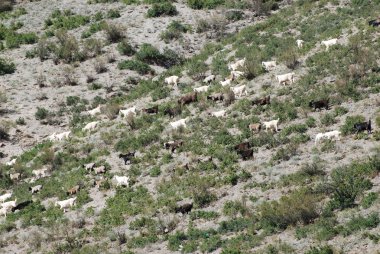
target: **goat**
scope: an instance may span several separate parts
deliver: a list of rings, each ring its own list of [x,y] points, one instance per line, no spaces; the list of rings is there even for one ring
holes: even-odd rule
[[[300,39],[298,39],[296,40],[297,46],[299,49],[303,47],[303,45],[304,41]]]
[[[100,165],[102,166],[96,167],[94,169],[95,174],[99,174],[107,172],[106,171],[106,167],[104,165]]]
[[[12,159],[11,161],[4,163],[8,166],[13,166],[16,162],[16,158]]]
[[[253,123],[255,124],[251,124],[248,126],[251,131],[255,132],[259,132],[261,129],[261,124],[259,123]]]
[[[129,177],[125,176],[119,176],[115,175],[114,178],[116,181],[116,187],[121,186],[127,186],[128,188],[129,184]]]
[[[121,110],[119,111],[119,115],[122,117],[127,117],[129,114],[136,115],[136,106],[134,106],[127,109],[123,110]]]
[[[172,85],[177,85],[179,80],[179,77],[177,76],[171,76],[166,78],[165,77],[165,81],[164,79],[165,83],[167,83],[169,85],[174,84]]]
[[[178,100],[178,104],[182,105],[181,106],[192,103],[192,102],[196,102],[197,101],[197,97],[198,93],[196,92],[192,93],[191,93],[184,96],[179,99]]]
[[[33,187],[29,187],[29,192],[30,190],[32,194],[39,192],[42,188],[42,185],[37,185]]]
[[[0,196],[0,202],[3,203],[12,196],[13,193],[11,192],[7,193],[6,193]]]
[[[95,163],[87,163],[89,164],[84,164],[83,167],[88,171],[90,171],[95,167]]]
[[[332,131],[324,133],[318,133],[315,138],[315,144],[316,144],[322,139],[331,139],[333,138],[337,140],[341,140],[340,139],[341,132],[336,130],[334,131]]]
[[[172,153],[178,148],[182,146],[183,145],[183,141],[181,140],[177,140],[179,141],[171,141],[164,143],[164,148],[166,149],[170,149]]]
[[[77,197],[72,197],[74,198],[70,198],[66,200],[61,201],[57,201],[55,202],[55,206],[60,206],[60,209],[64,209],[64,212],[66,212],[66,208],[71,207],[73,207],[75,204]]]
[[[330,46],[336,45],[338,41],[338,39],[336,38],[328,40],[324,41],[321,41],[321,44],[324,45],[325,45],[326,49],[326,51],[328,51]]]
[[[289,73],[288,73],[280,75],[276,75],[276,79],[277,79],[280,85],[284,83],[285,85],[288,81],[292,84],[294,83],[294,79],[295,73],[293,72]]]
[[[320,111],[323,107],[324,108],[327,110],[329,109],[329,99],[323,99],[325,100],[313,101],[313,100],[309,102],[309,107],[313,108],[314,110],[319,109]]]
[[[278,127],[279,117],[278,119],[265,122],[262,123],[265,128],[266,132],[269,129],[275,128],[275,131],[278,132]]]
[[[210,112],[211,116],[219,117],[223,117],[226,116],[226,110],[221,110],[219,111],[211,112],[211,114]]]
[[[12,173],[14,174],[9,174],[10,178],[12,181],[15,180],[19,180],[21,177],[21,173]]]
[[[164,110],[164,114],[167,115],[169,115],[170,118],[172,118],[177,115],[181,114],[182,111],[180,107],[177,107],[173,108],[168,108]]]
[[[124,161],[125,165],[128,165],[126,164],[131,163],[132,158],[136,157],[135,156],[135,152],[130,152],[126,154],[119,154],[119,158],[122,158]]]
[[[234,94],[237,97],[242,97],[243,94],[248,95],[248,93],[246,89],[246,85],[243,85],[235,87],[230,87],[230,89]]]
[[[208,100],[217,101],[223,101],[224,99],[224,95],[222,93],[218,93],[216,94],[208,95],[207,98]]]
[[[209,85],[205,85],[205,86],[198,87],[193,89],[195,93],[196,92],[200,92],[198,93],[203,92],[207,92],[210,86]]]
[[[263,106],[269,104],[270,104],[270,96],[267,96],[265,97],[253,100],[252,103],[252,105],[258,105]]]
[[[207,77],[202,81],[205,83],[210,83],[215,80],[215,75],[211,75]]]
[[[101,112],[101,105],[97,105],[99,106],[91,110],[86,111],[86,113],[92,116],[96,116],[94,115],[102,113]]]
[[[276,67],[276,61],[264,61],[263,60],[262,65],[266,71],[268,71],[273,68]]]
[[[85,125],[86,126],[82,128],[82,131],[94,130],[97,126],[99,123],[99,121],[93,121],[95,122],[91,122]]]
[[[188,117],[183,119],[182,119],[172,122],[170,122],[170,125],[174,130],[180,128],[181,126],[185,128],[186,128],[186,122],[187,122],[189,118]]]
[[[175,213],[180,213],[185,214],[189,213],[192,209],[193,208],[193,204],[191,203],[188,203],[181,205],[177,207],[175,207]]]
[[[157,114],[158,112],[158,106],[156,106],[158,105],[154,106],[150,108],[142,109],[142,111],[148,114]]]
[[[356,132],[356,134],[357,134],[362,131],[367,131],[368,134],[371,134],[372,130],[371,124],[371,120],[370,120],[367,122],[355,123],[353,127]]]
[[[66,192],[67,195],[72,195],[77,194],[80,189],[80,185],[76,185],[73,187],[68,189]]]

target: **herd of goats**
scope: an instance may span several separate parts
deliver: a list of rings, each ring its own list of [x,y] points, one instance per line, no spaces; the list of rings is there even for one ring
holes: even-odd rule
[[[163,113],[171,118],[181,114],[183,106],[197,101],[199,93],[206,92],[209,90],[211,82],[215,81],[215,75],[211,75],[202,80],[206,85],[200,87],[194,88],[194,92],[185,95],[179,98],[177,107],[165,109]],[[6,217],[7,213],[20,210],[29,205],[33,201],[25,201],[17,204],[17,198],[12,201],[6,201],[12,197],[12,190],[0,196],[0,201],[1,205],[0,214]],[[233,81],[244,75],[242,70],[245,65],[245,59],[242,59],[228,65],[228,69],[232,72],[225,80],[219,82],[223,87],[231,85]],[[279,119],[269,121],[265,121],[261,123],[255,123],[248,126],[250,130],[257,133],[262,129],[278,132],[278,127]],[[237,153],[245,160],[253,158],[253,150],[249,142],[243,142],[234,146]],[[341,132],[337,130],[323,133],[318,133],[315,138],[316,145],[321,139],[335,139],[339,140]],[[310,101],[309,107],[315,110],[329,109],[329,99],[315,101]],[[58,206],[66,212],[66,209],[75,205],[77,197],[72,197],[65,200],[55,202],[55,206]],[[280,85],[294,82],[295,72],[275,76]],[[82,166],[89,171],[93,171],[96,175],[101,174],[106,172],[106,167],[102,165],[98,166],[94,163],[90,163]],[[248,94],[246,85],[242,85],[229,88],[235,97],[241,97]],[[356,132],[366,131],[370,134],[372,130],[370,119],[368,122],[357,123],[353,127]],[[58,134],[54,133],[47,138],[51,141],[61,141],[70,137],[72,131],[67,131]],[[181,140],[165,142],[164,147],[173,153],[178,148],[182,146],[184,142]],[[41,178],[47,176],[48,168],[31,171],[34,176],[29,181],[30,184]],[[129,186],[130,178],[127,176],[121,176],[115,175],[113,178],[117,186]],[[169,123],[172,129],[185,128],[189,117]],[[131,115],[136,116],[136,105],[127,109],[123,109],[119,111],[119,115],[123,118]],[[258,105],[262,106],[270,104],[270,95],[265,97],[252,100],[252,105]],[[136,152],[130,152],[125,154],[120,154],[119,158],[123,159],[125,165],[132,162]],[[207,96],[207,99],[217,102],[225,100],[225,94],[221,93],[215,93]],[[177,86],[180,78],[177,76],[171,76],[164,79],[166,84]],[[338,44],[338,37],[320,43],[328,50],[332,46]],[[101,121],[95,121],[87,124],[82,130],[87,131],[95,130]],[[192,210],[192,204],[187,204],[177,207],[175,211],[184,213]],[[275,60],[261,63],[267,72],[277,65]],[[85,112],[93,117],[102,112],[102,105],[92,109]],[[67,190],[67,195],[70,196],[74,195],[80,190],[81,186],[79,184]],[[150,108],[142,109],[142,111],[148,114],[157,114],[159,110],[157,105]],[[222,117],[226,116],[226,109],[209,113],[215,117]],[[12,181],[17,181],[21,179],[21,173],[10,173],[9,176]],[[32,194],[39,192],[43,186],[37,185],[29,188]],[[106,180],[102,178],[93,182],[98,187]],[[370,21],[370,25],[377,26],[380,24],[380,19]],[[5,164],[11,167],[16,163],[17,158],[15,158]],[[298,48],[302,48],[305,41],[301,40],[296,41]]]

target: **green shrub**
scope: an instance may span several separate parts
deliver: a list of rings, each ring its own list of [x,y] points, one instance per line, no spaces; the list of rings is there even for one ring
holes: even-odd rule
[[[121,15],[119,11],[120,10],[112,9],[108,11],[107,14],[107,18],[111,18],[112,19],[121,17]]]
[[[47,118],[49,114],[49,111],[47,109],[43,108],[37,107],[37,112],[36,110],[35,116],[36,120],[42,120]]]
[[[375,228],[379,225],[380,221],[379,214],[375,212],[372,213],[367,216],[369,217],[364,217],[360,215],[356,217],[354,217],[348,222],[345,225],[339,232],[345,236],[347,236],[355,232],[364,229],[370,229]]]
[[[79,44],[75,37],[72,35],[63,30],[56,32],[56,36],[58,40],[58,41],[57,45],[53,45],[52,49],[55,55],[56,59],[60,59],[67,63],[83,60],[83,56],[79,49]]]
[[[140,50],[136,53],[136,59],[142,62],[148,63],[149,64],[153,64],[161,66],[168,68],[175,65],[180,64],[184,61],[183,60],[177,53],[172,50],[166,48],[162,54],[160,53],[158,49],[149,44],[146,43],[140,46]]]
[[[176,9],[176,7],[169,2],[162,2],[164,3],[159,3],[153,4],[153,6],[149,9],[147,13],[147,17],[151,17],[170,16],[174,16],[178,14],[178,12]]]
[[[136,71],[141,75],[152,74],[154,74],[154,70],[147,64],[143,62],[136,60],[126,60],[122,62],[121,61],[118,65],[118,68],[122,70],[123,69],[127,69],[131,70]]]
[[[182,38],[182,33],[185,33],[189,31],[190,30],[190,26],[188,25],[184,25],[178,21],[173,21],[168,25],[167,29],[160,34],[160,38],[166,42],[167,43],[168,43],[172,40]]]
[[[7,11],[11,11],[13,8],[14,1],[12,0],[4,0],[0,2],[0,13],[3,12]]]
[[[2,58],[0,58],[0,75],[10,74],[14,73],[14,72],[16,68],[15,69],[15,64],[11,62],[9,62],[6,60]]]
[[[58,10],[55,10],[47,20],[45,20],[45,26],[46,28],[51,27],[53,31],[57,29],[61,29],[70,30],[77,28],[86,24],[90,22],[90,18],[88,16],[76,15],[72,12],[69,10],[62,11]]]
[[[156,177],[160,175],[161,173],[161,171],[159,167],[154,167],[150,170],[149,175],[152,177]]]
[[[356,115],[354,116],[350,116],[346,117],[344,125],[340,129],[343,135],[347,135],[351,134],[355,132],[354,125],[357,123],[364,122],[365,120],[366,119],[362,116]]]
[[[228,201],[224,203],[223,210],[223,214],[229,216],[235,217],[239,214],[243,216],[248,212],[248,209],[244,203],[239,201]]]
[[[226,13],[226,19],[230,21],[235,21],[242,20],[244,17],[244,13],[242,11],[236,10],[231,10]]]
[[[308,251],[304,253],[306,254],[334,254],[334,250],[329,246],[324,246],[322,247],[310,247],[312,248]]]
[[[202,9],[206,8],[208,9],[212,9],[216,7],[225,3],[225,0],[187,0],[187,4],[190,8],[195,9]]]
[[[366,209],[370,207],[378,198],[379,194],[375,192],[371,192],[369,193],[362,199],[361,203],[362,207]]]
[[[320,119],[322,125],[323,124],[325,126],[329,126],[335,124],[336,121],[333,115],[329,113],[324,114]]]
[[[114,24],[107,23],[105,24],[104,24],[103,28],[106,34],[107,40],[111,43],[115,43],[120,41],[124,38],[125,38],[124,32],[122,27]]]
[[[219,215],[217,212],[211,211],[195,210],[197,211],[192,211],[190,214],[190,219],[193,220],[200,219],[211,220],[216,218],[220,216]]]
[[[305,191],[301,190],[302,191],[297,191],[288,196],[282,196],[279,201],[266,202],[262,204],[259,208],[260,216],[260,222],[265,226],[273,227],[283,229],[290,225],[294,225],[298,223],[302,223],[306,224],[309,223],[319,216],[317,206],[317,201],[318,201],[316,196]]]
[[[135,52],[135,50],[133,46],[129,44],[127,40],[126,41],[125,39],[120,42],[119,43],[117,47],[117,48],[120,53],[120,54],[128,56],[132,56]]]
[[[367,179],[365,177],[362,172],[353,166],[348,167],[335,169],[331,175],[331,188],[333,192],[332,198],[334,203],[338,208],[343,209],[348,207],[352,207],[355,203],[356,199],[363,194],[364,190],[371,188],[371,182]]]
[[[286,50],[282,51],[282,52],[279,57],[279,61],[284,63],[287,67],[291,69],[295,69],[298,64],[298,61],[299,57],[297,48],[293,47],[290,47]]]

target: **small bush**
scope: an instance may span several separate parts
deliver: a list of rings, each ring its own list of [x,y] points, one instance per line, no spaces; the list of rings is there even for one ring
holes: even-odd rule
[[[182,38],[182,33],[185,33],[189,31],[190,29],[191,28],[187,25],[184,25],[178,21],[173,21],[168,25],[167,29],[160,34],[160,38],[166,42],[167,43],[171,42],[170,41]]]
[[[241,11],[235,10],[231,10],[226,13],[226,19],[230,21],[235,21],[242,20],[244,17],[244,13]]]
[[[195,9],[203,9],[207,8],[208,9],[212,9],[225,3],[225,0],[187,0],[187,4],[190,8]]]
[[[14,1],[12,0],[4,0],[0,2],[0,13],[3,12],[7,11],[11,11],[13,8]]]
[[[327,113],[323,115],[320,120],[321,121],[321,125],[322,124],[325,126],[329,126],[335,124],[336,121],[335,120],[334,116],[331,114]]]
[[[298,64],[298,60],[299,58],[297,49],[294,47],[289,47],[288,49],[283,51],[280,55],[279,57],[279,61],[284,62],[287,67],[291,69],[295,69]]]
[[[9,62],[6,60],[2,58],[0,58],[0,75],[10,74],[14,73],[14,72],[16,68],[15,69],[15,64],[11,62]]]
[[[121,55],[131,56],[135,54],[136,51],[135,50],[133,46],[129,44],[127,40],[125,39],[118,43],[118,45],[117,48]]]
[[[369,193],[362,199],[361,203],[362,207],[366,209],[370,207],[378,198],[379,194],[375,192],[371,192]]]
[[[147,64],[143,62],[136,60],[126,60],[124,61],[119,63],[118,66],[119,69],[127,69],[131,70],[136,71],[141,75],[152,74],[154,74],[154,70]]]
[[[178,14],[178,12],[176,9],[176,7],[169,2],[165,2],[163,3],[159,3],[153,4],[153,6],[149,9],[147,13],[147,17],[151,17],[170,16],[174,16]]]
[[[47,109],[43,108],[37,107],[37,113],[36,111],[35,116],[36,120],[42,120],[47,118],[49,114],[49,111]]]
[[[283,196],[279,201],[265,202],[259,207],[261,222],[265,226],[267,226],[284,229],[290,225],[294,225],[298,223],[302,223],[306,224],[309,223],[318,217],[317,200],[316,196],[305,191],[297,191],[288,196]]]
[[[365,190],[371,187],[371,182],[362,175],[362,172],[358,171],[355,167],[347,167],[345,168],[339,168],[334,170],[331,175],[332,182],[331,183],[331,188],[333,191],[333,196],[332,196],[334,203],[338,208],[342,209],[354,206],[357,197],[361,196]]]
[[[125,37],[124,33],[123,28],[114,24],[105,24],[104,26],[104,30],[106,34],[107,40],[111,43],[115,43],[120,41]]]
[[[308,251],[304,253],[306,254],[334,254],[334,250],[329,246],[325,246],[321,247],[313,247]]]

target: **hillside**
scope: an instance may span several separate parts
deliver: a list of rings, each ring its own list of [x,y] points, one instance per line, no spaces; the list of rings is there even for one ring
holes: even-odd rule
[[[0,253],[237,253],[380,253],[380,173],[380,60],[379,19],[380,1],[353,0],[293,1],[228,0],[42,0],[14,1],[4,0],[0,4],[0,202]],[[17,207],[10,207],[14,199]]]

